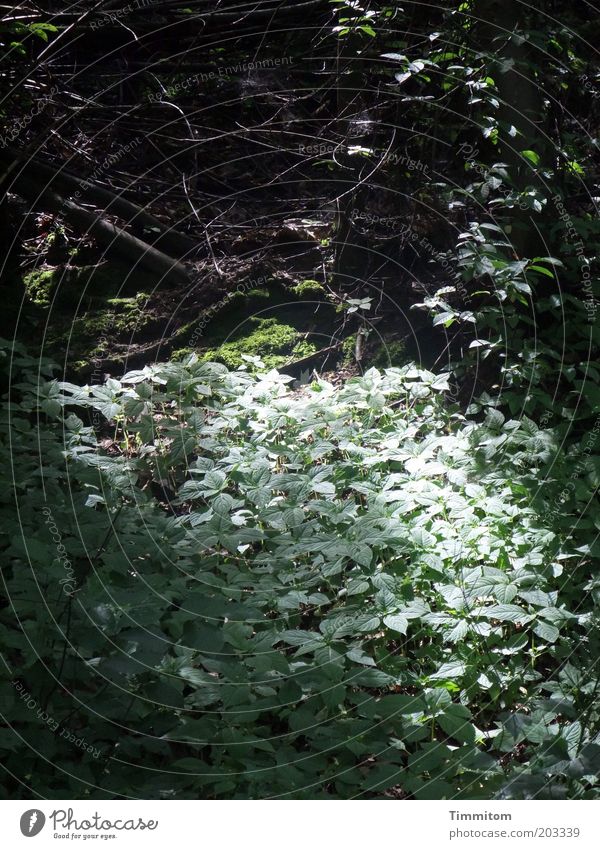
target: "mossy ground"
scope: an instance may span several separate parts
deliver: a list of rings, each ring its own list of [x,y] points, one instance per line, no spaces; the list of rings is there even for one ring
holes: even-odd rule
[[[85,308],[95,306],[109,298],[117,296],[123,288],[121,281],[127,278],[123,276],[124,269],[109,263],[101,263],[96,265],[73,266],[69,265],[41,265],[23,275],[23,284],[27,299],[36,306],[48,307],[52,304],[59,306],[74,306],[81,303]],[[136,293],[143,281],[136,278],[134,284]],[[130,291],[133,287],[127,286]]]
[[[324,286],[316,280],[306,279],[291,288],[296,296],[301,298],[318,297],[322,297],[325,292]]]
[[[305,340],[301,340],[299,331],[293,326],[281,323],[274,318],[253,318],[249,319],[250,332],[232,341],[225,342],[218,347],[204,351],[202,359],[219,361],[231,368],[235,368],[243,363],[243,354],[259,357],[267,367],[274,368],[282,365],[290,360],[317,351],[316,345],[309,343]]]
[[[339,338],[339,313],[326,297],[324,287],[315,280],[305,279],[293,286],[283,286],[273,278],[264,286],[246,292],[236,290],[224,298],[220,309],[198,308],[192,303],[178,313],[179,323],[173,323],[173,292],[151,290],[143,277],[134,277],[114,263],[93,266],[60,268],[43,266],[25,275],[23,281],[26,297],[42,325],[51,311],[55,330],[55,352],[48,350],[49,355],[68,352],[68,367],[81,378],[93,371],[92,363],[101,359],[108,369],[117,371],[121,362],[145,364],[159,352],[160,358],[182,359],[194,350],[205,360],[216,360],[233,369],[243,364],[243,354],[258,357],[269,368],[279,368],[315,354]],[[400,365],[405,357],[402,343],[394,341],[384,344],[374,340],[365,349],[369,363],[381,366]],[[341,352],[341,362],[354,365],[355,328],[349,327]],[[120,283],[127,279],[126,290]]]
[[[26,295],[33,305],[44,307],[50,306],[53,291],[56,285],[56,276],[54,268],[41,267],[24,275],[23,280]]]
[[[55,266],[43,265],[22,276],[26,322],[30,325],[27,334],[34,334],[50,320],[54,329],[52,339],[46,341],[48,356],[63,359],[67,351],[67,368],[82,377],[93,370],[92,361],[99,357],[111,361],[119,359],[117,348],[140,335],[158,319],[155,310],[150,306],[152,298],[147,289],[148,280],[143,276],[128,275],[127,269],[113,262],[87,266]],[[122,280],[127,280],[127,287],[123,286]]]
[[[318,304],[314,303],[316,290],[311,286],[312,300],[303,300],[294,289],[291,293],[276,283],[265,288],[253,290],[246,293],[235,293],[224,308],[216,314],[205,328],[197,349],[203,359],[219,361],[233,369],[244,363],[242,354],[259,357],[267,367],[275,368],[310,355],[324,347],[332,332],[335,314],[330,304],[320,297]],[[189,353],[188,347],[175,350],[173,357],[179,359]]]

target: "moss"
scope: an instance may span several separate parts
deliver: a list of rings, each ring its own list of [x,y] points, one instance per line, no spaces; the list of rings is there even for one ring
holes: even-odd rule
[[[324,286],[317,281],[311,279],[307,279],[302,281],[298,284],[292,287],[292,290],[297,296],[302,298],[313,297],[321,295],[325,292]]]
[[[42,267],[26,274],[23,278],[23,282],[26,294],[31,302],[35,305],[45,307],[49,306],[52,299],[52,295],[56,285],[56,268]]]
[[[354,356],[356,344],[356,334],[352,334],[345,339],[342,344],[343,364],[348,365],[354,363]]]
[[[122,268],[108,263],[98,265],[78,266],[43,266],[24,275],[23,283],[27,296],[31,302],[41,307],[49,307],[54,300],[57,306],[77,306],[83,296],[89,302],[98,302],[104,306],[107,302],[118,306],[139,305],[147,300],[149,296],[142,291],[133,298],[109,298],[117,293],[123,274]],[[144,288],[140,283],[148,281],[145,277],[134,280],[134,284],[139,288]]]
[[[226,313],[233,308],[238,308],[243,304],[249,305],[254,301],[267,301],[271,299],[274,294],[267,288],[261,289],[257,288],[246,291],[235,290],[228,293],[226,297],[227,299],[223,306],[218,312],[218,314]]]
[[[298,360],[307,357],[317,352],[318,348],[316,344],[305,339],[301,339],[294,347],[291,353],[291,359]]]
[[[377,368],[398,367],[404,365],[407,359],[407,354],[405,344],[400,341],[390,341],[389,343],[381,344],[372,360],[371,364]]]
[[[198,345],[197,352],[205,360],[214,360],[222,362],[231,368],[236,368],[243,363],[242,354],[259,357],[269,367],[277,367],[313,354],[318,350],[318,345],[305,339],[305,332],[308,326],[311,332],[324,334],[328,339],[331,334],[333,309],[329,306],[316,312],[313,304],[309,302],[290,301],[290,290],[274,280],[265,280],[264,286],[246,291],[232,291],[223,302],[222,307],[210,314],[208,322],[204,322],[202,317],[191,322],[185,330],[179,329],[176,334],[183,346],[174,349],[171,359],[179,360],[190,354],[189,339],[194,337]],[[314,291],[313,281],[303,281],[310,284],[304,291]],[[201,333],[196,333],[194,327],[201,327]]]
[[[289,360],[299,336],[298,331],[292,326],[280,323],[276,318],[251,318],[248,322],[254,329],[247,335],[228,341],[217,347],[204,351],[202,358],[206,361],[212,360],[224,363],[230,368],[235,368],[243,363],[242,354],[259,357],[270,368],[280,366]]]
[[[183,361],[195,351],[192,348],[185,348],[176,349],[171,353],[170,360],[177,362]]]
[[[120,308],[125,313],[135,311],[141,313],[149,300],[151,296],[144,292],[140,292],[133,297],[115,297],[107,299],[106,303],[110,304],[113,307]]]
[[[111,307],[104,310],[84,315],[75,319],[74,326],[81,326],[81,332],[85,334],[104,332],[110,332],[113,338],[122,333],[130,333],[142,327],[151,320],[151,316],[136,304],[116,304],[115,301],[120,299],[110,299],[107,303]]]
[[[84,314],[73,319],[63,337],[63,343],[68,345],[72,356],[80,358],[75,367],[83,370],[95,356],[115,355],[111,350],[111,344],[124,338],[128,341],[144,327],[154,320],[150,312],[143,310],[148,296],[143,294],[143,300],[132,298],[123,299],[119,298],[108,299],[105,303],[105,308]]]
[[[272,297],[272,293],[266,288],[262,289],[256,288],[258,289],[252,289],[245,293],[246,298],[257,300],[268,300]],[[243,297],[244,293],[240,293]]]
[[[108,339],[114,339],[116,334],[114,314],[103,312],[90,315],[86,314],[75,319],[65,335],[65,341],[74,355],[81,354],[90,358],[105,353],[108,348]]]

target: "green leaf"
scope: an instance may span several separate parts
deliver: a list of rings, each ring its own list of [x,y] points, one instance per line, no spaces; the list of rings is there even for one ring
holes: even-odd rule
[[[467,708],[459,704],[450,704],[444,711],[444,713],[437,718],[437,722],[447,735],[462,743],[474,743],[476,735],[475,729],[471,722],[471,713]]]
[[[521,156],[535,166],[538,166],[540,162],[540,156],[532,150],[524,150],[520,152]]]
[[[443,680],[454,681],[461,678],[466,673],[466,664],[460,661],[452,660],[441,665],[436,672],[428,676],[429,680]]]
[[[579,750],[580,745],[582,741],[583,731],[582,725],[578,720],[562,727],[560,731],[560,737],[566,741],[568,753],[571,759],[575,758]]]
[[[328,481],[317,481],[312,484],[312,490],[317,493],[325,495],[335,495],[335,488],[334,484]]]
[[[544,642],[553,643],[558,639],[560,633],[557,627],[543,620],[539,620],[536,624],[533,630]]]
[[[477,614],[485,616],[490,619],[495,619],[504,622],[511,622],[523,625],[530,621],[533,617],[525,612],[523,609],[515,605],[507,604],[498,604],[472,611]]]
[[[407,633],[409,623],[405,616],[401,614],[395,614],[393,615],[389,615],[384,617],[383,621],[386,626],[392,630],[404,635]]]
[[[367,615],[362,616],[358,616],[354,621],[354,627],[358,633],[359,632],[369,633],[378,630],[381,624],[381,620],[379,616]]]
[[[214,470],[206,473],[202,482],[206,490],[215,491],[219,491],[225,485],[226,476],[222,471]]]
[[[324,638],[322,634],[316,632],[297,630],[289,630],[281,633],[280,638],[281,639],[288,644],[294,646],[303,646],[307,644],[319,643],[323,641]]]
[[[533,271],[542,274],[549,277],[554,280],[556,276],[548,269],[538,265],[529,265],[526,270],[528,272]]]

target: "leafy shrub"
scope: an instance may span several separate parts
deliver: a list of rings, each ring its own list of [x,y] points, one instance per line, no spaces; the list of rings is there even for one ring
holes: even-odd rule
[[[595,680],[586,671],[598,649],[591,551],[580,552],[574,534],[550,531],[562,485],[556,476],[540,496],[536,485],[560,456],[552,435],[528,420],[508,421],[491,407],[480,422],[467,419],[446,403],[447,379],[410,366],[370,372],[338,389],[323,381],[292,393],[284,376],[197,361],[153,365],[100,385],[82,387],[38,377],[38,366],[19,350],[12,361],[13,395],[2,443],[5,604],[0,621],[5,663],[0,668],[6,727],[2,732],[9,789],[14,796],[34,791],[47,798],[281,798],[470,798],[595,795],[600,752]],[[572,497],[579,505],[593,485],[582,476]]]

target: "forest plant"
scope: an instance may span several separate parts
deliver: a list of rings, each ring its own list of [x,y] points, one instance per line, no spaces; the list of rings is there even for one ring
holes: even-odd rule
[[[273,371],[230,370],[191,356],[185,362],[153,365],[91,387],[38,379],[34,362],[18,351],[11,364],[14,388],[2,468],[11,474],[4,491],[6,605],[0,620],[6,663],[1,666],[8,772],[25,777],[44,797],[345,798],[399,794],[406,798],[594,797],[600,758],[597,683],[588,671],[599,647],[592,551],[566,529],[551,530],[568,474],[553,434],[527,419],[509,420],[492,407],[478,423],[446,403],[447,378],[411,366],[368,372],[338,388],[322,380],[293,393],[289,379]],[[65,593],[63,565],[41,510],[50,510],[76,584]],[[582,474],[559,508],[582,506],[596,484]],[[52,727],[21,707],[17,684],[52,718]],[[90,750],[76,751],[54,728],[67,726]],[[548,488],[536,493],[536,483],[547,473]],[[19,507],[18,524],[9,509],[13,496]]]

